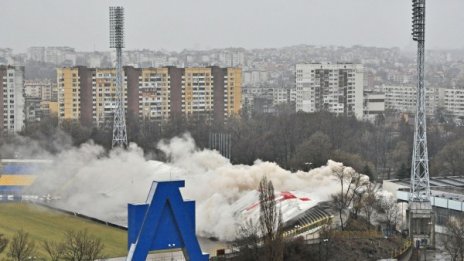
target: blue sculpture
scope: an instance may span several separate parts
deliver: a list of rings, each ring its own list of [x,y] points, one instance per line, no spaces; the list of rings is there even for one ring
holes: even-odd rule
[[[203,254],[201,250],[195,234],[195,201],[184,201],[179,189],[185,186],[185,181],[174,181],[156,182],[154,181],[150,190],[146,203],[128,205],[128,244],[129,252],[126,261],[144,261],[150,251],[173,249],[181,248],[187,261],[206,261],[210,258],[208,254]]]

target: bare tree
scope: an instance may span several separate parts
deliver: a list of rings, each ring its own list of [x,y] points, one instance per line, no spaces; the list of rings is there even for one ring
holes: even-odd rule
[[[89,234],[87,230],[81,231],[66,231],[65,236],[64,242],[65,248],[63,257],[66,260],[78,261],[91,260],[102,258],[102,251],[104,246],[100,238],[97,238]]]
[[[282,215],[276,206],[274,190],[272,182],[265,177],[263,177],[260,182],[258,187],[259,195],[259,203],[260,211],[259,220],[257,224],[250,220],[240,227],[237,232],[237,238],[232,245],[240,251],[234,260],[247,261],[282,261],[284,253],[283,231],[282,222]]]
[[[249,220],[239,227],[237,231],[237,239],[233,242],[232,246],[239,251],[239,253],[235,260],[246,261],[253,261],[260,260],[259,247],[260,240],[259,235],[258,226],[251,220]]]
[[[7,252],[8,257],[9,257],[16,261],[22,261],[27,259],[31,259],[35,254],[36,249],[35,247],[35,243],[29,238],[29,234],[23,230],[19,230],[13,237],[10,244],[8,254]]]
[[[335,175],[339,181],[341,189],[339,193],[332,194],[332,199],[335,208],[339,214],[341,229],[344,230],[345,221],[343,217],[345,211],[352,205],[353,201],[360,189],[368,183],[368,179],[364,179],[362,175],[356,172],[351,168],[342,166],[337,170],[335,171]]]
[[[388,231],[390,232],[395,229],[396,225],[398,222],[399,217],[400,213],[400,208],[398,207],[398,203],[392,198],[384,198],[379,201],[378,209],[381,214],[382,212],[383,221],[386,223]]]
[[[3,234],[0,234],[0,253],[2,253],[5,249],[8,244],[9,240],[6,238],[5,238]]]
[[[445,249],[450,256],[452,261],[464,260],[464,216],[460,216],[455,218],[449,220],[449,221],[446,225],[446,232],[447,232],[444,236],[443,244]]]
[[[375,218],[376,212],[377,199],[376,194],[377,190],[375,184],[371,183],[366,184],[366,189],[362,199],[362,205],[361,210],[364,214],[369,224],[371,223],[372,218]]]
[[[279,261],[283,260],[283,246],[282,215],[276,206],[274,190],[272,182],[267,180],[265,176],[260,180],[258,191],[259,191],[260,209],[260,214],[259,219],[261,234],[263,240],[263,244],[265,260],[272,261]]]
[[[50,241],[45,240],[45,241],[42,242],[42,245],[44,249],[48,254],[51,260],[52,261],[58,261],[62,259],[64,255],[66,248],[65,244],[60,242]]]

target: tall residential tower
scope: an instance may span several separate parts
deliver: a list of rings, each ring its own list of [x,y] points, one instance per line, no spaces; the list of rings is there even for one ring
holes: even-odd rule
[[[315,64],[296,64],[296,111],[312,112],[321,111],[326,111],[338,114],[350,116],[354,116],[361,120],[363,116],[363,66],[359,64],[351,64],[341,63],[337,64],[321,63]]]
[[[200,67],[179,68],[175,67],[147,68],[136,68],[128,66],[123,69],[123,105],[128,117],[133,117],[143,121],[167,120],[173,117],[180,116],[188,118],[194,116],[203,115],[218,123],[222,123],[229,117],[239,115],[241,108],[241,89],[242,73],[240,68]],[[116,69],[112,69],[80,67],[57,68],[58,95],[59,99],[59,118],[61,122],[65,120],[79,121],[82,125],[91,126],[111,126],[113,112],[116,105],[114,99],[117,95],[115,77]]]
[[[12,133],[21,131],[23,129],[25,116],[24,113],[24,106],[25,102],[24,97],[24,67],[20,66],[0,66],[0,132],[7,133]]]

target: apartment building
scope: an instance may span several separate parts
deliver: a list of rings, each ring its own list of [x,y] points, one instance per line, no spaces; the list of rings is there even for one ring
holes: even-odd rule
[[[56,91],[56,85],[47,80],[41,81],[31,80],[28,80],[24,81],[24,93],[25,97],[30,97],[39,98],[43,101],[56,101],[57,94]]]
[[[464,89],[450,88],[427,87],[426,92],[426,105],[427,115],[431,117],[435,116],[437,109],[443,109],[447,115],[456,119],[460,119],[464,118]],[[385,105],[386,109],[394,110],[404,112],[415,113],[416,109],[416,86],[390,85],[386,85],[382,88],[385,95]]]
[[[241,69],[237,68],[201,67],[180,68],[172,67],[150,68],[136,68],[128,66],[124,68],[124,99],[128,117],[136,117],[141,120],[163,120],[175,115],[189,117],[193,115],[208,115],[217,121],[222,122],[228,117],[239,114],[241,109]],[[115,72],[113,68],[106,69],[82,67],[58,68],[57,74],[60,120],[79,120],[81,124],[101,126],[106,123],[110,123],[112,119],[112,113],[116,105],[114,101],[116,93]]]
[[[94,123],[98,126],[101,126],[105,124],[112,124],[113,118],[113,111],[117,108],[116,99],[117,92],[116,77],[116,71],[113,69],[102,69],[99,68],[95,69],[91,69],[88,76],[92,76],[91,91],[92,100],[88,99],[90,92],[83,95],[83,99],[92,105],[84,112],[87,117],[83,124],[89,125]],[[127,106],[127,84],[123,84],[123,89],[124,105]],[[91,119],[90,118],[90,113],[92,114]],[[123,77],[124,79],[124,72]]]
[[[12,133],[20,131],[23,129],[25,116],[24,113],[24,66],[0,66],[0,131],[6,133]]]
[[[385,94],[385,108],[391,110],[401,111],[402,112],[415,113],[416,109],[416,86],[391,85],[386,85],[382,87]],[[427,115],[430,116],[434,115],[436,108],[443,105],[444,93],[445,88],[426,88],[426,107]]]
[[[295,101],[296,99],[296,89],[294,88],[287,88],[281,87],[283,88],[272,88],[272,94],[273,106],[276,106],[280,104],[290,103]]]
[[[373,121],[375,120],[377,116],[382,115],[385,113],[385,93],[381,92],[369,91],[365,91],[364,94],[364,119],[366,120]]]
[[[363,116],[363,66],[359,64],[337,63],[338,64],[322,63],[315,64],[296,64],[296,111],[312,112],[321,111],[328,111],[333,113],[354,116],[361,120]]]
[[[447,89],[443,89],[438,93],[442,94],[442,96],[440,104],[450,115],[456,118],[464,119],[464,89],[446,88]]]

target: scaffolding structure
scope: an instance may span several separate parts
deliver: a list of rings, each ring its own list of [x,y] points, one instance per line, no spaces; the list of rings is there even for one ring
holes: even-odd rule
[[[112,148],[119,147],[123,148],[127,147],[127,135],[125,115],[124,96],[123,78],[122,57],[122,48],[124,48],[124,8],[119,6],[114,7],[110,7],[110,48],[116,48],[116,92],[114,104],[113,125],[113,131]]]

